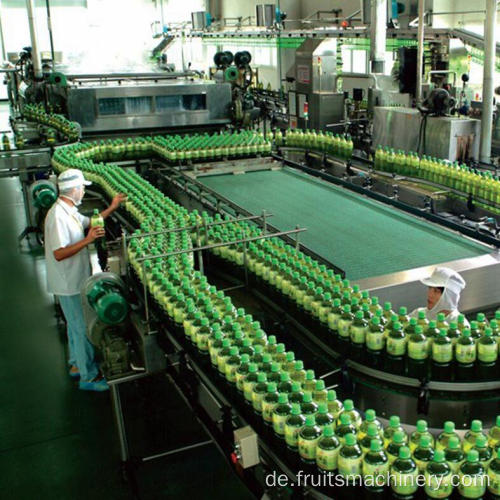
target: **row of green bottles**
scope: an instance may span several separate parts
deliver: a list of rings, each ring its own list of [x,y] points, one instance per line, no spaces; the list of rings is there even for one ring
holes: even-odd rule
[[[349,135],[335,134],[328,132],[312,130],[288,129],[284,139],[284,145],[291,147],[296,147],[321,151],[345,159],[351,158],[353,149],[353,144],[352,139]]]
[[[79,137],[79,125],[75,122],[70,121],[63,116],[63,115],[46,112],[42,104],[25,104],[22,110],[23,116],[28,120],[35,121],[46,125],[59,131],[71,141],[76,141]]]

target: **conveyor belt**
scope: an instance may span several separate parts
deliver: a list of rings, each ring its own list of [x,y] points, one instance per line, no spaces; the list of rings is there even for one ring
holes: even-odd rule
[[[274,214],[272,224],[279,229],[293,227],[297,224],[308,229],[301,237],[301,241],[323,257],[346,271],[347,277],[354,280],[377,276],[413,268],[473,257],[488,253],[488,248],[465,238],[369,199],[291,169],[287,168],[276,171],[260,171],[237,175],[200,176],[198,180],[244,208],[257,214],[264,209]]]

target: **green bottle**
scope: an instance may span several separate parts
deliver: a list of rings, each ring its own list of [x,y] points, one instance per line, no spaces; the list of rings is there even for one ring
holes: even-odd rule
[[[248,404],[252,404],[252,397],[253,389],[258,380],[258,366],[254,363],[250,363],[248,370],[248,375],[244,378],[243,385],[243,391],[245,399]]]
[[[455,431],[455,426],[454,422],[450,421],[446,421],[444,424],[444,429],[442,433],[438,437],[436,444],[436,450],[443,450],[447,448],[449,439],[454,435],[460,442],[460,437]]]
[[[280,393],[278,399],[278,404],[274,408],[272,416],[272,421],[274,433],[280,438],[283,439],[285,438],[285,428],[286,422],[288,418],[291,414],[292,406],[288,400],[288,395],[285,393]]]
[[[236,371],[235,377],[236,379],[236,386],[239,392],[243,392],[243,386],[245,377],[248,375],[249,371],[250,362],[250,358],[248,354],[243,354],[241,357],[241,362]]]
[[[347,434],[345,437],[345,444],[339,449],[338,464],[338,472],[350,483],[357,477],[361,476],[362,470],[362,452],[360,447],[357,443],[356,438],[354,434]]]
[[[307,415],[305,425],[299,432],[298,441],[299,455],[304,462],[311,464],[316,462],[316,450],[317,444],[322,434],[321,428],[316,423],[315,415]]]
[[[421,326],[422,327],[424,332],[426,331],[429,325],[429,321],[426,316],[426,312],[424,310],[420,310],[418,313],[417,320],[417,324]]]
[[[405,355],[406,349],[406,344],[407,340],[405,335],[403,331],[401,323],[398,321],[393,322],[386,340],[386,350],[389,357],[393,359],[401,359]]]
[[[483,336],[478,340],[477,347],[477,355],[479,362],[485,365],[493,365],[496,363],[498,356],[498,345],[496,341],[492,335],[492,331],[490,328],[486,328]]]
[[[458,474],[461,466],[465,458],[465,454],[462,449],[460,445],[460,441],[454,436],[448,440],[448,446],[445,450],[445,458],[453,474]]]
[[[333,427],[334,423],[334,419],[332,415],[328,411],[327,403],[319,403],[316,418],[316,424],[323,430],[327,426]]]
[[[350,328],[354,320],[354,316],[351,312],[351,306],[347,304],[343,308],[343,313],[338,322],[338,334],[341,339],[346,340],[350,339]]]
[[[273,413],[275,408],[278,404],[279,400],[279,395],[277,391],[277,384],[274,382],[267,382],[267,392],[262,401],[262,416],[265,423],[271,426],[273,423]]]
[[[459,365],[465,367],[469,367],[473,365],[476,360],[477,352],[476,344],[471,337],[471,333],[468,328],[463,330],[460,337],[457,341],[455,348],[455,356],[457,361]]]
[[[227,381],[231,384],[236,384],[236,372],[241,363],[241,359],[238,348],[234,346],[230,347],[229,357],[225,364],[225,373]]]
[[[341,444],[345,444],[345,436],[349,434],[355,434],[356,430],[355,426],[351,422],[351,418],[349,414],[345,413],[341,413],[336,427],[335,432],[341,443]]]
[[[432,343],[433,345],[435,339],[439,336],[439,330],[436,325],[437,324],[435,320],[431,320],[429,323],[427,330],[425,331],[425,335],[429,342],[429,354],[432,355]]]
[[[366,335],[368,328],[368,322],[364,319],[364,315],[363,311],[357,311],[354,319],[351,325],[350,330],[350,337],[351,341],[355,346],[362,347],[364,346],[366,339]]]
[[[386,448],[388,457],[390,464],[399,457],[399,450],[401,447],[406,445],[407,441],[407,437],[404,432],[400,431],[396,431],[393,435],[391,441]]]
[[[470,430],[467,431],[464,437],[462,444],[463,449],[465,453],[466,453],[475,446],[477,437],[481,436],[485,436],[483,432],[482,421],[480,420],[472,420]]]
[[[223,376],[225,376],[225,361],[229,358],[230,352],[231,344],[229,339],[226,338],[222,340],[222,346],[217,352],[217,366],[219,373]]]
[[[448,365],[452,361],[453,357],[453,346],[451,340],[447,337],[447,333],[445,329],[441,329],[438,337],[434,341],[432,345],[432,358],[435,363],[444,366]]]
[[[303,401],[304,394],[301,389],[301,384],[298,382],[293,382],[292,385],[292,391],[289,396],[289,400],[291,404],[297,403],[301,405]]]
[[[383,432],[383,428],[381,422],[376,418],[376,414],[375,410],[371,409],[367,409],[365,412],[365,419],[360,426],[357,435],[359,441],[363,439],[366,435],[370,425],[375,425],[377,430],[381,435]]]
[[[383,350],[385,346],[384,329],[383,325],[381,325],[379,317],[375,316],[370,320],[368,329],[366,333],[366,346],[368,350],[372,353],[379,353]]]
[[[369,451],[371,444],[372,440],[379,440],[383,448],[383,440],[380,436],[379,430],[376,425],[377,424],[372,423],[368,425],[366,434],[361,438],[358,437],[358,441],[362,449],[363,453],[365,453]]]
[[[306,416],[311,415],[316,415],[318,409],[318,405],[312,400],[312,396],[311,393],[306,392],[303,394],[303,398],[301,406],[301,410],[302,414]]]
[[[434,446],[434,439],[432,435],[428,430],[428,426],[425,420],[422,419],[417,421],[416,426],[416,430],[411,434],[409,443],[410,451],[412,452],[416,449],[420,442],[421,437],[426,436],[430,439],[431,446]]]
[[[355,427],[357,429],[359,428],[362,423],[362,419],[360,413],[356,410],[355,410],[353,401],[351,399],[347,399],[343,401],[344,413],[348,414],[350,416],[351,422]]]
[[[383,432],[384,446],[386,449],[392,440],[394,434],[399,431],[406,435],[405,431],[401,425],[399,416],[394,415],[389,418],[389,425],[385,427]],[[405,442],[404,444],[406,444],[406,440]]]
[[[285,425],[285,439],[287,446],[291,449],[296,451],[298,448],[298,443],[299,433],[305,424],[306,418],[301,414],[300,405],[298,404],[292,404],[292,408],[290,416],[287,419]]]
[[[299,383],[303,384],[306,378],[306,372],[303,367],[303,362],[299,360],[300,361],[295,361],[294,366],[294,370],[290,373],[290,377],[292,381],[301,382]]]
[[[341,401],[337,399],[337,395],[335,390],[328,390],[327,397],[327,401],[328,409],[329,413],[333,416],[336,421],[344,409]]]
[[[424,490],[427,496],[434,499],[441,499],[448,498],[452,493],[453,489],[451,469],[445,461],[444,452],[443,450],[436,450],[432,461],[429,463],[425,472],[425,485]]]
[[[429,462],[431,461],[434,455],[434,450],[431,445],[431,442],[428,436],[422,436],[420,440],[419,444],[413,453],[413,459],[417,465],[419,472],[423,474],[425,471]]]
[[[315,386],[312,396],[314,401],[319,404],[323,402],[326,403],[328,402],[328,392],[326,389],[324,380],[317,380]]]
[[[483,465],[480,463],[477,451],[472,450],[467,453],[466,461],[460,466],[460,481],[458,487],[459,494],[464,498],[475,499],[479,499],[483,497],[486,491],[485,469]]]
[[[461,331],[458,327],[457,322],[452,321],[454,322],[450,322],[450,325],[447,331],[447,335],[450,339],[452,342],[453,346],[455,346],[457,342],[461,335]]]
[[[373,491],[382,491],[386,483],[385,483],[390,466],[390,462],[388,456],[385,452],[379,440],[375,439],[371,443],[369,451],[365,455],[362,463],[364,483],[367,489]]]
[[[259,371],[257,379],[257,382],[254,387],[252,393],[252,405],[254,410],[258,415],[262,414],[262,403],[265,396],[267,392],[267,377],[265,373]]]
[[[278,392],[280,393],[284,393],[288,394],[292,393],[293,384],[290,380],[290,377],[288,373],[282,371],[280,374],[280,381],[278,385]]]
[[[498,444],[500,443],[500,416],[499,414],[496,418],[496,422],[495,426],[491,427],[488,434],[488,442],[489,446],[493,449],[496,449]]]
[[[323,435],[317,443],[316,454],[316,463],[320,472],[332,472],[336,470],[338,466],[338,458],[340,447],[340,443],[335,435],[331,426],[326,426],[323,430]]]
[[[341,301],[337,297],[333,301],[333,306],[330,310],[328,314],[328,328],[333,332],[338,332],[338,323],[342,315]]]
[[[399,450],[399,456],[392,464],[390,468],[390,485],[395,497],[402,500],[411,499],[418,489],[418,484],[417,480],[418,474],[418,470],[415,463],[412,459],[410,449],[403,445]]]
[[[496,454],[496,458],[490,462],[488,469],[488,476],[489,480],[488,489],[491,494],[496,497],[500,497],[500,449],[498,449]]]
[[[429,350],[429,343],[428,339],[424,335],[422,326],[416,324],[415,328],[415,332],[408,339],[408,357],[412,360],[418,362],[424,361],[428,358]]]
[[[307,370],[304,382],[302,384],[302,390],[305,392],[312,392],[314,390],[316,382],[314,370]]]
[[[493,455],[491,450],[488,445],[486,436],[481,435],[476,438],[475,446],[472,449],[477,451],[478,453],[480,463],[486,468],[491,460]]]

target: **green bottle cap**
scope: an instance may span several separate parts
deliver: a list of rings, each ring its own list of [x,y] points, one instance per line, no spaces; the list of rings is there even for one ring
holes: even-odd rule
[[[325,414],[328,412],[327,404],[325,403],[320,403],[318,406],[318,413]]]
[[[328,425],[324,427],[323,432],[323,436],[326,437],[332,437],[334,434],[334,432],[331,426]]]
[[[315,390],[318,391],[323,391],[325,388],[325,384],[324,380],[317,380],[315,386]]]
[[[428,436],[426,435],[421,437],[419,441],[419,447],[425,448],[429,447],[431,442],[431,438]]]
[[[357,311],[355,316],[357,320],[358,319],[363,319],[363,311]]]
[[[303,396],[303,403],[311,403],[312,401],[312,396],[310,392],[305,392]]]
[[[242,364],[247,363],[249,362],[250,356],[247,354],[243,354],[241,357],[241,362]]]
[[[264,353],[262,357],[262,362],[265,363],[270,363],[271,361],[271,355],[268,353]]]
[[[392,305],[391,302],[385,302],[384,305],[384,310],[386,311],[390,311],[392,309]]]
[[[400,316],[408,314],[407,313],[407,308],[403,306],[399,308],[399,314]]]
[[[351,311],[351,306],[347,304],[345,306],[344,304],[343,311],[347,313]]]
[[[441,322],[445,320],[445,314],[443,313],[438,313],[437,318],[438,322]]]
[[[450,421],[446,421],[444,424],[444,432],[447,433],[453,433],[455,430],[455,426],[454,422]]]
[[[415,318],[411,318],[409,324],[410,322],[410,325],[415,327],[417,324],[417,319]]]
[[[485,314],[483,313],[478,313],[476,319],[479,322],[484,322],[485,320]]]
[[[479,454],[477,450],[470,450],[467,454],[467,462],[472,463],[478,462],[479,460]]]
[[[309,380],[314,380],[315,376],[315,374],[314,370],[307,370],[306,375],[306,380],[311,381]]]
[[[295,357],[295,355],[293,351],[290,351],[286,353],[286,360],[287,362],[291,362],[294,361]]]
[[[367,409],[365,413],[365,418],[367,422],[372,422],[375,420],[376,416],[376,412],[372,409]]]
[[[267,392],[269,393],[273,393],[277,391],[277,386],[275,382],[269,382],[267,385]]]
[[[347,446],[354,446],[356,443],[356,438],[354,434],[350,433],[345,436],[345,442]]]
[[[389,423],[390,427],[394,427],[393,428],[401,426],[400,425],[400,420],[399,416],[395,415],[394,415],[390,417]]]
[[[425,311],[422,310],[418,312],[418,319],[426,319],[426,315]]]
[[[411,457],[411,453],[409,448],[407,446],[403,446],[399,448],[399,458],[402,459],[406,460],[410,458]]]
[[[287,372],[281,372],[280,375],[280,381],[283,382],[288,382],[290,379],[289,373]]]
[[[267,377],[265,373],[260,372],[259,374],[258,372],[258,377],[257,379],[258,383],[262,383],[267,381]]]
[[[351,416],[346,413],[341,413],[340,416],[340,421],[341,425],[347,425],[351,423]]]
[[[418,420],[416,426],[418,432],[421,433],[425,432],[428,430],[428,426],[426,421],[422,419],[423,420]]]
[[[441,463],[445,462],[445,457],[444,450],[436,450],[434,454],[433,461],[437,463]]]
[[[382,449],[380,441],[377,439],[372,439],[370,443],[370,451],[377,452],[378,452]]]
[[[460,445],[460,441],[458,437],[456,436],[451,436],[448,442],[448,448],[453,449],[458,449]]]
[[[251,373],[256,373],[258,370],[257,364],[253,363],[251,363],[250,365],[249,363],[248,371]]]
[[[280,364],[276,362],[273,362],[271,365],[271,372],[274,373],[278,373],[280,370]]]
[[[378,297],[375,296],[371,298],[371,305],[375,305],[374,306],[379,304],[379,300]]]
[[[294,365],[295,370],[300,371],[298,370],[303,370],[304,366],[303,367],[303,363],[300,359],[299,361],[296,361]]]
[[[491,337],[492,335],[492,330],[490,328],[486,328],[484,332],[484,335],[487,337]]]
[[[335,390],[328,390],[327,396],[327,400],[330,402],[332,402],[336,400],[337,399],[337,395]],[[500,414],[497,418],[497,425],[500,426]]]
[[[225,338],[225,339],[222,340],[222,346],[225,347],[229,347],[230,345],[230,340]]]
[[[301,413],[301,409],[299,404],[297,403],[293,403],[291,413],[294,415],[300,415]]]
[[[434,329],[436,328],[437,324],[435,320],[430,320],[429,324],[429,328]]]
[[[272,335],[268,337],[268,344],[273,345],[275,345],[277,342],[276,336]]]
[[[255,354],[260,354],[258,355],[262,354],[263,350],[263,346],[259,344],[255,345],[254,348]]]
[[[238,354],[239,352],[238,348],[236,346],[232,346],[229,351],[229,354],[232,356],[234,356]]]
[[[285,393],[280,393],[278,397],[278,403],[280,404],[284,404],[288,403],[288,395]]]
[[[393,442],[399,444],[404,442],[405,438],[405,436],[403,432],[401,431],[396,431],[393,436]]]
[[[471,335],[471,331],[468,329],[464,329],[462,332],[462,336],[466,338],[469,338]]]
[[[473,330],[474,330],[478,329],[478,325],[477,321],[471,321],[470,323],[472,331]]]
[[[471,424],[470,430],[473,432],[481,432],[482,430],[482,421],[480,420],[473,420]]]
[[[306,426],[314,426],[316,424],[316,420],[314,415],[307,415],[306,418]]]
[[[353,401],[350,399],[346,399],[343,404],[345,412],[346,411],[352,411],[354,408]]]
[[[371,323],[376,326],[378,326],[380,323],[380,318],[376,316],[372,318]]]
[[[280,353],[284,353],[286,348],[285,349],[285,344],[281,343],[278,343],[276,347],[276,352],[282,354]]]
[[[423,327],[420,325],[416,325],[415,328],[415,333],[418,334],[422,334],[423,332]]]
[[[377,437],[378,435],[378,429],[376,424],[372,423],[370,423],[367,428],[367,435],[371,437]]]
[[[496,418],[496,426],[499,427],[500,427],[500,416],[499,414]]]
[[[333,304],[335,308],[336,306],[336,308],[340,306],[341,304],[341,303],[340,299],[336,298],[335,300],[334,298]]]
[[[486,436],[482,435],[478,435],[480,436],[477,436],[475,446],[479,448],[483,448],[486,447],[487,443],[487,439]]]
[[[396,330],[401,330],[402,326],[400,322],[399,321],[395,321],[394,323],[393,321],[393,329]]]
[[[293,382],[292,385],[292,392],[300,392],[301,390],[301,384],[298,382]]]

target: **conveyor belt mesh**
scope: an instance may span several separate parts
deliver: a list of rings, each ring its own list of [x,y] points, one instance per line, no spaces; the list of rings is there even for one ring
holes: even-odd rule
[[[488,248],[465,238],[395,209],[294,170],[286,168],[278,171],[260,171],[237,175],[223,175],[199,177],[199,181],[246,209],[256,214],[265,209],[274,215],[270,220],[271,224],[280,229],[291,229],[297,224],[308,229],[300,235],[301,241],[317,253],[346,271],[347,277],[354,280],[460,259],[474,257],[488,252]]]

